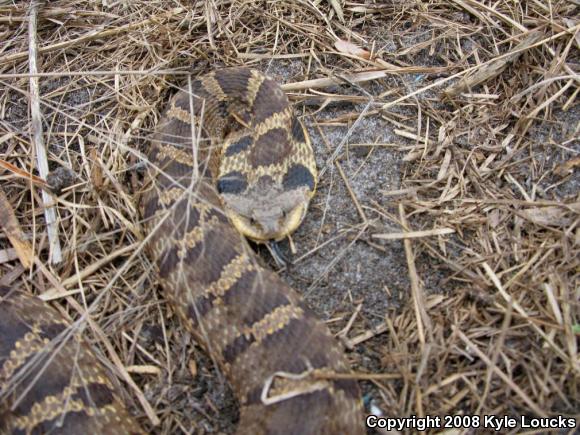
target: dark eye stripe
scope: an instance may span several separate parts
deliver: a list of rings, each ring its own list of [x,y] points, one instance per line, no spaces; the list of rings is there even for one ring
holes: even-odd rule
[[[246,189],[248,184],[246,178],[241,172],[237,171],[233,171],[219,178],[217,184],[217,188],[219,193],[232,194],[237,194],[242,192]]]
[[[308,186],[309,190],[314,190],[315,186],[315,182],[314,177],[310,170],[303,165],[299,164],[294,164],[288,171],[283,180],[283,185],[286,191],[288,190],[303,186]]]

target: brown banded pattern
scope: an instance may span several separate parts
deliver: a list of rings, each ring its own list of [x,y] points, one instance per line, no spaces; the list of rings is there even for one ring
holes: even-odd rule
[[[147,152],[151,163],[142,203],[143,217],[149,233],[148,249],[159,270],[160,284],[175,310],[199,342],[204,346],[226,375],[241,406],[238,434],[363,434],[364,430],[361,399],[357,383],[350,379],[333,380],[334,373],[349,373],[349,367],[343,351],[326,326],[317,318],[296,293],[273,272],[260,266],[245,239],[230,222],[231,215],[215,187],[215,181],[234,201],[244,202],[247,198],[238,196],[241,189],[251,190],[254,180],[272,183],[270,191],[287,196],[278,201],[294,200],[305,202],[300,212],[304,212],[316,185],[316,169],[307,136],[301,124],[293,115],[287,99],[280,87],[257,71],[241,68],[232,68],[213,72],[192,82],[191,93],[184,89],[172,99]],[[195,148],[192,134],[191,113],[210,140],[210,146],[197,149],[198,171],[183,169],[188,163],[181,152],[166,150],[168,144],[188,153]],[[269,136],[277,143],[258,139]],[[178,166],[171,158],[171,154],[179,158]],[[284,236],[294,228],[284,227]],[[194,180],[196,171],[202,176]],[[304,216],[295,216],[298,223]],[[247,157],[254,156],[252,164]]]
[[[116,389],[92,352],[76,333],[70,334],[67,323],[58,312],[39,299],[14,289],[0,285],[0,433],[21,434],[117,434],[122,435],[143,433],[121,403]]]

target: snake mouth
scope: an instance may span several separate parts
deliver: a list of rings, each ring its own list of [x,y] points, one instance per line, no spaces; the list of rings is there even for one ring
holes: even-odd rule
[[[305,204],[300,204],[288,212],[282,212],[275,214],[269,214],[261,215],[255,212],[252,217],[243,216],[231,210],[226,211],[229,218],[234,227],[244,236],[258,243],[266,243],[272,241],[280,241],[292,234],[298,227],[302,221],[306,213],[307,207]]]

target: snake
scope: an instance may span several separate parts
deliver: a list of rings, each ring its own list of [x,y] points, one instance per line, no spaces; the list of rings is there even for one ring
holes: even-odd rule
[[[256,70],[243,67],[229,67],[215,70],[188,81],[170,100],[144,153],[147,163],[147,173],[140,201],[147,253],[155,267],[157,280],[166,298],[183,325],[206,351],[230,384],[241,410],[236,434],[365,434],[361,395],[342,347],[327,327],[307,305],[301,296],[260,260],[248,242],[268,243],[286,238],[296,230],[304,218],[317,184],[316,163],[307,130],[295,115],[287,96],[275,80]],[[24,412],[19,418],[30,418]]]
[[[87,433],[96,434],[135,435],[143,433],[132,417],[123,406],[119,391],[88,345],[84,341],[78,329],[69,328],[69,323],[60,313],[40,299],[20,290],[6,286],[0,286],[0,403],[0,434],[76,434]]]

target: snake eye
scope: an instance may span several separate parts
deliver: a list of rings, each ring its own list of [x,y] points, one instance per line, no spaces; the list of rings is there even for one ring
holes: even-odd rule
[[[257,223],[256,219],[252,217],[248,219],[250,220],[249,221],[251,225],[255,226]]]

